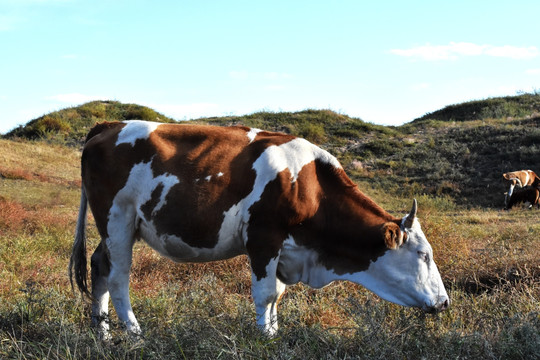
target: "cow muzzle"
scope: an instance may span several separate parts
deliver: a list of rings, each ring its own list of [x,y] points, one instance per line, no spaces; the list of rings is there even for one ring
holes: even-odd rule
[[[449,307],[450,303],[449,297],[445,296],[438,296],[436,300],[434,302],[430,303],[426,303],[422,309],[423,310],[428,313],[433,314],[438,313],[445,310]]]

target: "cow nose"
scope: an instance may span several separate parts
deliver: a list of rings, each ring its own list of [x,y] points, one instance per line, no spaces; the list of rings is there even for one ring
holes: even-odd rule
[[[449,306],[449,300],[447,299],[445,299],[443,303],[442,303],[440,307],[440,311],[442,311],[446,310]]]
[[[449,298],[446,296],[440,296],[437,303],[434,307],[435,307],[436,311],[442,311],[446,310],[449,306]]]

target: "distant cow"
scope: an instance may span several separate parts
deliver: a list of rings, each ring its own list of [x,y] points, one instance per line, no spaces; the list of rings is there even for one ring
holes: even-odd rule
[[[528,186],[540,187],[540,178],[536,175],[534,171],[530,170],[520,170],[518,171],[509,172],[503,174],[503,178],[505,182],[509,185],[509,191],[505,195],[505,204],[508,208],[508,202],[512,195],[515,186],[522,188]]]
[[[535,187],[529,187],[517,190],[513,193],[508,202],[507,209],[511,209],[514,205],[520,203],[529,204],[529,208],[532,208],[535,204],[539,209],[540,207],[539,199],[540,195],[540,190]]]
[[[82,292],[88,294],[85,229],[86,211],[89,204],[102,240],[91,258],[92,298],[92,321],[102,337],[108,337],[108,307],[109,293],[117,313],[129,332],[139,335],[141,331],[132,309],[129,297],[129,275],[135,238],[140,237],[161,254],[179,262],[207,262],[247,254],[250,260],[252,276],[252,294],[256,309],[257,323],[267,335],[277,332],[277,304],[287,285],[303,282],[318,289],[336,280],[348,280],[361,284],[385,299],[404,306],[418,307],[428,312],[438,312],[448,307],[449,299],[433,257],[433,253],[416,217],[416,200],[409,214],[400,219],[392,216],[363,194],[347,176],[335,157],[305,140],[288,135],[241,127],[223,127],[131,121],[121,123],[104,123],[96,125],[88,134],[82,155],[82,182],[81,201],[77,230],[69,267],[70,275]]]

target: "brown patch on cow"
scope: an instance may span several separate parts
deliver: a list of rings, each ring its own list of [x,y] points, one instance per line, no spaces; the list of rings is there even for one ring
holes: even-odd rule
[[[86,190],[89,204],[95,219],[98,230],[102,239],[108,238],[107,227],[108,215],[115,195],[124,186],[129,171],[125,174],[119,175],[119,170],[123,169],[117,166],[113,152],[113,147],[116,141],[118,134],[125,125],[124,123],[115,123],[105,122],[96,125],[92,128],[87,136],[81,159],[81,168],[83,184]]]
[[[299,244],[315,250],[319,255],[319,260],[328,269],[340,274],[357,272],[367,270],[371,262],[384,254],[388,249],[381,232],[381,225],[388,222],[394,222],[398,227],[401,220],[390,215],[359,190],[342,169],[337,169],[330,165],[316,161],[316,175],[320,188],[320,204],[312,217],[305,220],[294,229],[292,235]]]
[[[252,270],[258,279],[266,276],[266,267],[270,260],[278,255],[283,243],[294,228],[299,226],[305,220],[311,218],[316,214],[320,202],[321,190],[318,182],[314,180],[316,176],[316,166],[313,162],[304,166],[298,175],[297,181],[292,181],[292,175],[288,169],[283,170],[276,178],[267,184],[260,200],[249,209],[251,215],[247,230],[248,234],[248,240],[246,247],[252,263]]]
[[[165,199],[166,203],[152,218],[159,234],[165,234],[177,236],[190,246],[201,248],[213,248],[218,240],[218,234],[226,211],[250,193],[255,179],[255,172],[250,166],[265,148],[254,151],[252,147],[246,147],[249,141],[244,128],[223,128],[204,126],[166,126],[162,125],[151,134],[149,141],[156,150],[157,155],[152,162],[154,176],[166,173],[176,176],[181,181],[171,188]],[[151,216],[145,215],[148,220]],[[223,176],[217,176],[220,172]]]

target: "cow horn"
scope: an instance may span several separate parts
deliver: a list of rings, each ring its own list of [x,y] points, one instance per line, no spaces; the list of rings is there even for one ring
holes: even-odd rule
[[[416,199],[413,199],[413,203],[412,208],[410,212],[407,216],[404,224],[405,228],[411,228],[413,224],[413,222],[416,216],[417,212],[417,203]]]

